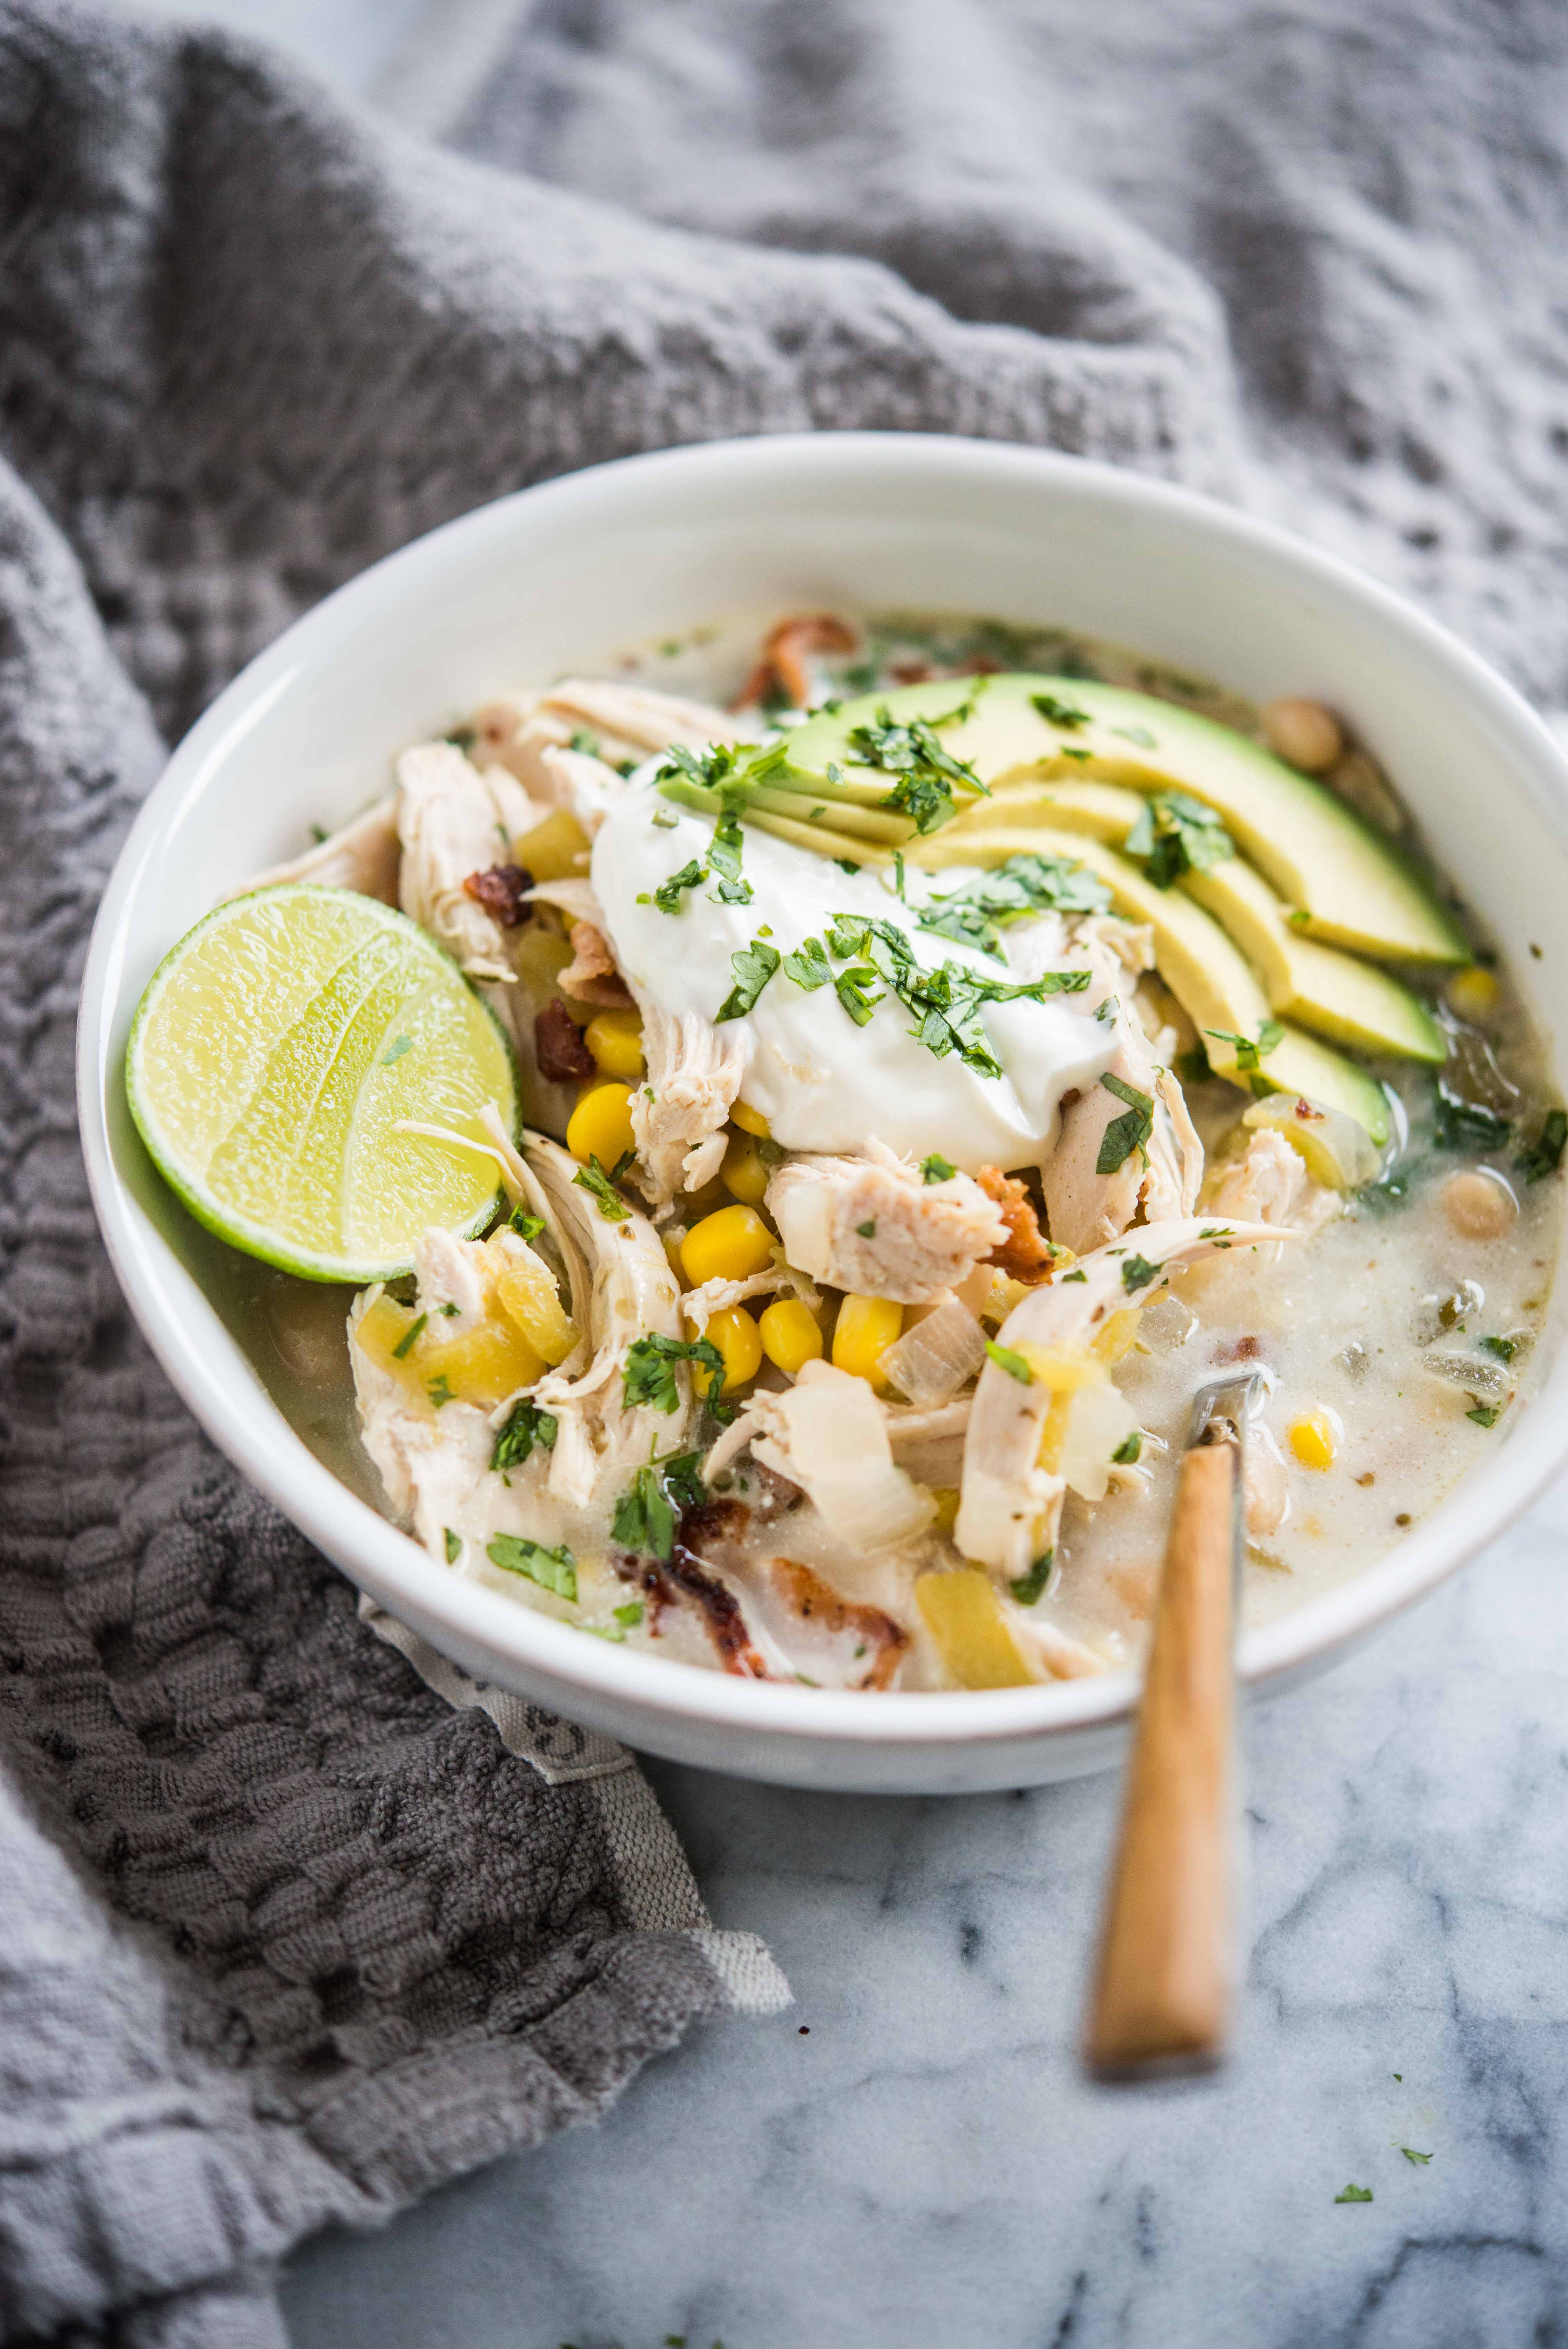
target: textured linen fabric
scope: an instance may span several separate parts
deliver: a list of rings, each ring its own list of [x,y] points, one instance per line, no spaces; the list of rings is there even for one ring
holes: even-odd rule
[[[361,1621],[351,1589],[205,1445],[132,1330],[97,1241],[74,1134],[70,1060],[75,988],[97,892],[167,743],[293,616],[387,550],[492,495],[601,458],[695,438],[802,427],[923,428],[1037,441],[1132,464],[1281,511],[1420,592],[1549,700],[1565,700],[1563,622],[1564,36],[1554,9],[1161,6],[944,0],[476,0],[440,11],[389,88],[389,102],[468,152],[449,153],[340,104],[245,44],[0,0],[0,1323],[5,1413],[0,1599],[0,2339],[197,2349],[277,2344],[273,2263],[328,2217],[371,2223],[464,2167],[602,2110],[641,2063],[705,2013],[766,2011],[784,1992],[757,1943],[713,1932],[644,1783],[618,1749],[468,1683],[387,1619]]]

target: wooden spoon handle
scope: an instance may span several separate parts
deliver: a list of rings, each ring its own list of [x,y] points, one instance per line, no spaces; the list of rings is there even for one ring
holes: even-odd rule
[[[1107,2076],[1200,2067],[1222,2057],[1228,2026],[1231,1987],[1233,1873],[1233,1528],[1236,1454],[1229,1444],[1190,1450],[1182,1462],[1091,2002],[1086,2056],[1094,2071]]]

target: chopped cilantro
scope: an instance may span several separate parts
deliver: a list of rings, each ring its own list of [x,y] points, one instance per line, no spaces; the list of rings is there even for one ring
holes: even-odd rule
[[[729,958],[736,983],[715,1016],[716,1025],[747,1015],[753,1009],[763,990],[779,967],[781,958],[778,950],[759,936],[748,947],[734,951]]]
[[[1022,1385],[1028,1386],[1034,1384],[1034,1374],[1026,1359],[1016,1350],[1003,1346],[993,1340],[985,1340],[985,1350],[988,1358],[1008,1375]]]
[[[1162,1270],[1161,1265],[1134,1253],[1127,1257],[1122,1262],[1121,1275],[1125,1289],[1130,1294],[1154,1281]]]
[[[939,1154],[932,1153],[920,1163],[923,1183],[929,1185],[953,1178],[957,1171],[953,1164]]]
[[[1015,1600],[1022,1607],[1031,1607],[1037,1603],[1049,1578],[1054,1557],[1054,1549],[1047,1549],[1037,1557],[1024,1576],[1010,1580],[1008,1588]]]
[[[1500,1415],[1500,1407],[1479,1403],[1466,1413],[1467,1418],[1487,1430],[1494,1426]]]
[[[880,804],[910,816],[919,834],[927,834],[950,820],[956,812],[953,784],[985,796],[985,788],[971,765],[954,758],[944,748],[933,726],[916,718],[900,724],[885,704],[872,720],[851,729],[846,745],[855,761],[898,778]]]
[[[1528,1182],[1532,1183],[1554,1173],[1560,1165],[1568,1139],[1568,1110],[1557,1106],[1547,1112],[1536,1141],[1519,1153],[1514,1162]]]
[[[462,1309],[457,1303],[449,1300],[442,1303],[438,1309],[443,1317],[449,1318],[457,1318]]]
[[[827,956],[820,939],[812,935],[803,940],[800,949],[783,957],[781,965],[785,977],[806,991],[814,991],[829,981],[832,976]]]
[[[877,1226],[874,1217],[855,1226],[858,1236],[867,1239],[874,1237]]]
[[[1188,871],[1204,872],[1235,854],[1234,843],[1217,812],[1185,792],[1173,791],[1155,793],[1142,806],[1123,844],[1127,854],[1145,864],[1148,879],[1157,887],[1167,890]]]
[[[1484,1105],[1461,1097],[1440,1079],[1437,1081],[1433,1136],[1435,1147],[1449,1151],[1501,1149],[1508,1141],[1512,1122]],[[1564,1124],[1564,1138],[1568,1140],[1568,1123]]]
[[[1088,984],[1088,970],[1048,971],[1034,981],[1008,983],[950,961],[931,971],[917,964],[907,935],[891,922],[844,912],[834,914],[827,936],[828,950],[837,957],[863,957],[853,969],[841,974],[835,983],[843,1008],[862,1026],[880,998],[868,991],[879,976],[917,1022],[909,1032],[938,1059],[956,1050],[966,1065],[984,1075],[999,1078],[1002,1072],[980,1015],[984,1005],[1022,999],[1042,1002],[1051,994],[1079,989]]]
[[[616,1167],[607,1174],[596,1155],[591,1155],[587,1165],[580,1168],[572,1179],[573,1185],[588,1191],[595,1199],[600,1216],[606,1220],[618,1223],[628,1219],[631,1210],[614,1186],[614,1181],[624,1168],[625,1160],[618,1161]]]
[[[699,887],[707,876],[706,867],[694,857],[651,893],[651,902],[666,915],[676,915],[680,911],[682,895]],[[639,903],[650,901],[645,894],[638,899]]]
[[[1408,2147],[1401,2147],[1400,2149],[1405,2158],[1414,2166],[1425,2166],[1432,2160],[1431,2153],[1421,2152]]]
[[[1505,1337],[1496,1336],[1482,1336],[1480,1340],[1480,1348],[1505,1363],[1511,1362],[1518,1349],[1518,1341]]]
[[[1215,1226],[1201,1228],[1199,1236],[1200,1239],[1212,1241],[1216,1244],[1226,1243],[1233,1238],[1233,1227]]]
[[[1068,1272],[1061,1276],[1063,1282],[1080,1282],[1087,1283],[1088,1275],[1080,1268]]]
[[[391,1350],[393,1359],[405,1360],[427,1325],[428,1317],[427,1313],[422,1312],[409,1326],[406,1332]]]
[[[1089,721],[1090,714],[1074,703],[1060,698],[1047,692],[1042,692],[1030,697],[1033,708],[1047,721],[1059,728],[1073,731]]]
[[[1028,852],[1009,856],[1000,865],[952,892],[933,899],[917,916],[919,926],[1000,957],[1002,927],[1040,911],[1104,913],[1112,902],[1110,889],[1087,868],[1068,859]]]
[[[469,727],[460,726],[450,730],[442,738],[444,741],[465,752],[471,749],[478,738],[476,730]]]
[[[1279,1021],[1266,1018],[1260,1025],[1256,1041],[1233,1031],[1205,1030],[1204,1033],[1218,1040],[1231,1042],[1236,1047],[1236,1066],[1243,1072],[1252,1072],[1259,1068],[1261,1059],[1273,1052],[1284,1040],[1284,1027]]]
[[[681,778],[705,790],[715,790],[733,775],[744,746],[714,743],[696,752],[683,745],[671,745],[652,779],[655,784]]]
[[[1375,2198],[1371,2189],[1352,2183],[1348,2185],[1334,2198],[1336,2204],[1352,2203],[1371,2203]]]
[[[691,1452],[654,1461],[636,1472],[633,1483],[616,1502],[612,1528],[613,1538],[624,1547],[666,1560],[671,1557],[681,1512],[699,1505],[706,1495],[701,1473],[701,1454]]]
[[[572,1603],[577,1597],[576,1562],[571,1549],[563,1544],[552,1548],[522,1537],[502,1534],[496,1536],[487,1547],[487,1556],[499,1568],[527,1577],[547,1590]]]
[[[842,871],[848,874],[857,875],[862,869],[860,864],[851,859],[836,858],[831,861]]]
[[[455,1563],[461,1553],[461,1538],[449,1526],[443,1529],[445,1555],[448,1563]]]
[[[1102,1024],[1113,1025],[1119,1012],[1119,999],[1113,995],[1107,995],[1096,1008],[1094,1018]]]
[[[714,895],[719,903],[743,905],[752,901],[753,891],[741,874],[742,834],[738,818],[733,810],[727,810],[717,821],[708,852],[708,862],[711,872],[719,878]]]
[[[1100,1085],[1129,1105],[1124,1113],[1111,1120],[1104,1130],[1096,1164],[1097,1174],[1107,1174],[1117,1173],[1135,1149],[1148,1164],[1146,1146],[1152,1133],[1154,1099],[1109,1072],[1099,1079]]]
[[[1114,1464],[1132,1464],[1140,1459],[1142,1437],[1140,1430],[1134,1430],[1112,1454],[1111,1458]]]
[[[412,1040],[407,1035],[399,1035],[382,1057],[381,1066],[390,1066],[394,1064],[412,1049]]]
[[[520,1398],[497,1433],[490,1464],[492,1471],[500,1473],[524,1464],[536,1445],[547,1451],[554,1446],[558,1425],[555,1416],[540,1409],[531,1398]]]
[[[530,1243],[546,1229],[544,1218],[529,1212],[520,1206],[513,1210],[508,1220],[509,1227],[519,1235],[524,1242]]]
[[[632,1601],[613,1609],[614,1619],[624,1628],[634,1628],[643,1622],[645,1610],[642,1601]]]
[[[568,746],[573,750],[581,754],[597,758],[602,754],[599,738],[590,730],[580,729],[572,733]]]
[[[877,1003],[883,999],[881,990],[873,991],[875,973],[869,965],[860,965],[839,973],[834,979],[835,990],[843,1008],[858,1026],[865,1026]]]
[[[445,1372],[427,1382],[427,1391],[431,1403],[438,1410],[457,1398]]]
[[[709,1392],[716,1394],[723,1382],[726,1366],[717,1347],[709,1340],[681,1340],[655,1333],[634,1340],[628,1350],[623,1373],[623,1402],[627,1409],[648,1403],[667,1414],[676,1410],[680,1397],[673,1366],[681,1361],[694,1361],[710,1370]]]

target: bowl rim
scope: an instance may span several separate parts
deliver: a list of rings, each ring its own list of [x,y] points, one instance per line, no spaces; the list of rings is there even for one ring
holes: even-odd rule
[[[1087,1679],[996,1691],[864,1693],[755,1682],[601,1641],[476,1581],[437,1575],[426,1552],[325,1467],[276,1410],[237,1424],[216,1404],[201,1372],[204,1344],[168,1294],[170,1252],[140,1214],[115,1166],[108,1121],[111,1036],[120,1012],[128,913],[161,840],[214,782],[231,750],[299,676],[409,595],[425,574],[511,535],[520,509],[599,523],[630,484],[690,475],[743,485],[761,470],[830,479],[943,471],[954,486],[1056,481],[1124,513],[1156,512],[1202,536],[1282,564],[1402,640],[1406,654],[1461,689],[1510,744],[1516,773],[1568,850],[1568,758],[1518,691],[1450,632],[1379,581],[1267,522],[1167,481],[1058,451],[940,434],[818,431],[707,441],[616,459],[511,492],[446,523],[371,564],[306,612],[236,676],[175,748],[122,844],[95,920],[82,985],[77,1031],[77,1109],[90,1193],[114,1270],[142,1331],[178,1392],[218,1448],[358,1586],[393,1613],[526,1675],[542,1674],[604,1712],[623,1709],[778,1741],[917,1749],[1045,1741],[1123,1723],[1135,1703],[1140,1676],[1130,1667]],[[1505,1441],[1391,1551],[1349,1580],[1240,1638],[1237,1661],[1243,1686],[1259,1694],[1343,1653],[1434,1588],[1529,1506],[1568,1461],[1568,1423],[1522,1396],[1510,1414]]]

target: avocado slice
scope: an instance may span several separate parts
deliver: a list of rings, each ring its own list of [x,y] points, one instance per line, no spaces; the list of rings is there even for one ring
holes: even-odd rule
[[[1152,927],[1157,970],[1200,1031],[1212,1071],[1248,1090],[1295,1092],[1354,1116],[1380,1147],[1390,1131],[1387,1099],[1376,1081],[1318,1040],[1287,1024],[1281,1040],[1248,1071],[1232,1038],[1256,1039],[1273,1014],[1261,984],[1236,946],[1210,913],[1180,889],[1158,890],[1140,867],[1090,833],[1029,823],[1017,829],[993,821],[976,828],[947,826],[908,851],[908,862],[932,872],[956,865],[993,868],[1015,854],[1035,853],[1083,864],[1109,885],[1118,914]]]
[[[863,697],[818,713],[787,737],[786,787],[830,795],[829,761],[840,770],[845,786],[863,790],[881,771],[848,754],[849,735],[886,709],[895,724],[921,719],[939,729],[942,747],[993,789],[1017,776],[1099,779],[1148,792],[1181,788],[1217,810],[1240,847],[1284,900],[1290,923],[1324,942],[1382,959],[1450,967],[1469,960],[1469,948],[1452,922],[1401,854],[1326,791],[1234,731],[1154,697],[1074,678],[1020,672],[924,683]]]
[[[1239,855],[1182,876],[1179,885],[1210,912],[1241,949],[1264,984],[1272,1010],[1352,1050],[1441,1064],[1449,1053],[1446,1034],[1425,1005],[1386,970],[1306,938],[1287,922],[1285,909],[1265,880]],[[1013,783],[967,811],[944,835],[954,840],[999,823],[1039,823],[1089,834],[1120,848],[1142,805],[1140,795],[1102,782]]]

